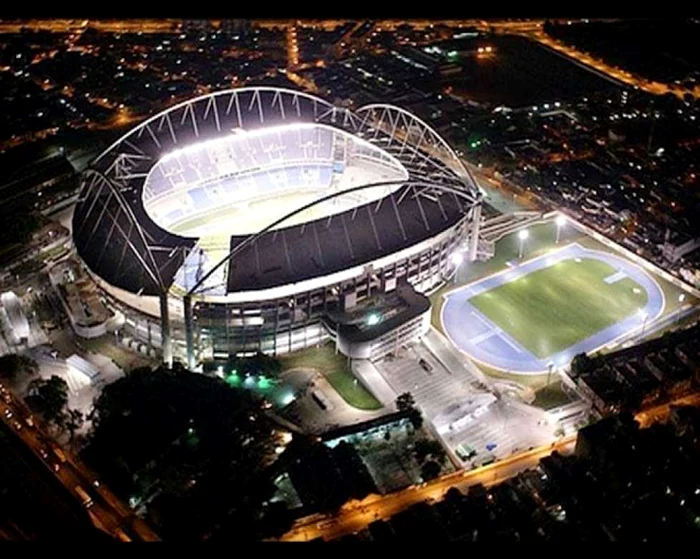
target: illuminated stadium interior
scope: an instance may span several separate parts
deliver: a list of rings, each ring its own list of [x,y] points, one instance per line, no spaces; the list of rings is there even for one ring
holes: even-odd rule
[[[236,129],[229,135],[191,145],[168,153],[156,163],[148,174],[143,189],[144,209],[153,221],[169,232],[188,237],[210,237],[253,234],[293,210],[331,193],[340,192],[361,184],[407,180],[408,172],[396,158],[364,140],[339,129],[312,123],[294,123],[286,125],[248,131]],[[400,188],[400,183],[353,192],[316,205],[280,225],[286,227],[314,219],[320,219],[382,198]]]

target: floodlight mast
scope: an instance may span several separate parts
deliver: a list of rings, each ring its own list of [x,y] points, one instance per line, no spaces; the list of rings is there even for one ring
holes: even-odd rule
[[[562,214],[561,214],[557,216],[556,221],[556,235],[555,244],[558,244],[560,240],[560,234],[562,227],[566,224],[567,220],[566,216]]]
[[[527,229],[523,229],[518,232],[519,246],[519,259],[522,259],[523,255],[524,243],[527,239],[529,236],[529,232]]]
[[[161,331],[163,362],[168,368],[172,368],[173,361],[172,344],[172,340],[170,328],[168,301],[168,291],[162,291],[159,297],[160,303]]]
[[[473,215],[471,229],[469,249],[469,262],[473,262],[476,261],[477,255],[481,221],[481,196],[478,202],[473,209]]]

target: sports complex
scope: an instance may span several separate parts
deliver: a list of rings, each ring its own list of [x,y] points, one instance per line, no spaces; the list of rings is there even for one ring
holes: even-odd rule
[[[527,230],[487,203],[484,192],[450,145],[425,122],[395,105],[373,104],[351,110],[302,92],[270,87],[250,87],[208,94],[171,107],[138,125],[97,157],[85,171],[73,218],[73,240],[82,262],[112,308],[122,312],[129,334],[161,350],[164,361],[180,358],[193,368],[203,361],[256,352],[282,354],[334,340],[337,350],[352,358],[377,360],[427,333],[431,318],[457,349],[488,369],[515,374],[539,374],[566,366],[576,354],[606,348],[639,334],[669,313],[669,284],[654,267],[603,238],[591,245],[591,232],[558,242],[562,220],[570,220],[569,230],[582,224],[556,213],[536,216],[551,240],[546,250],[530,251]],[[477,270],[486,261],[491,268],[460,285],[455,281],[460,269]],[[505,262],[501,240],[507,233],[520,249]],[[489,223],[498,222],[499,238],[488,238]],[[431,306],[439,305],[437,325]],[[441,300],[427,299],[438,290]]]
[[[184,355],[190,368],[202,360],[260,351],[277,354],[312,346],[337,335],[325,320],[329,313],[351,312],[364,302],[406,286],[420,293],[439,287],[454,270],[453,255],[467,246],[473,260],[478,233],[481,191],[453,149],[428,124],[397,106],[373,104],[350,110],[301,92],[271,87],[248,87],[205,95],[174,106],[144,121],[99,155],[83,174],[81,189],[73,217],[73,238],[79,257],[112,306],[126,315],[126,327],[161,350],[166,363]],[[393,314],[389,311],[371,313],[371,324],[378,327]],[[425,321],[415,320],[416,329]]]
[[[697,299],[688,287],[647,261],[571,219],[554,211],[529,228],[514,228],[496,243],[493,265],[474,263],[474,272],[461,284],[444,288],[436,303],[440,308],[433,321],[460,351],[488,370],[519,375],[538,375],[566,367],[576,354],[608,350],[673,325],[685,314],[692,314]],[[569,229],[567,237],[559,242],[559,228]],[[538,238],[528,240],[531,230]]]
[[[644,326],[644,322],[658,318],[664,309],[664,295],[657,283],[646,271],[619,256],[589,249],[573,243],[448,293],[442,312],[442,321],[449,336],[458,347],[477,361],[505,371],[540,373],[547,370],[550,363],[557,368],[568,364],[577,353],[594,351]]]

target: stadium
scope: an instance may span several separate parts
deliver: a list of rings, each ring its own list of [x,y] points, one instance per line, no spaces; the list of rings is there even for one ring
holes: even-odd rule
[[[482,192],[453,150],[429,125],[399,107],[375,104],[351,110],[298,91],[267,87],[249,87],[204,95],[169,108],[138,125],[99,155],[82,175],[82,183],[73,218],[73,238],[78,255],[112,307],[125,315],[125,327],[162,350],[164,361],[183,356],[191,368],[201,360],[257,351],[279,354],[316,344],[332,336],[323,319],[330,312],[350,309],[376,295],[409,285],[421,294],[439,288],[454,271],[457,253],[467,250],[470,261],[476,258]],[[381,323],[382,317],[373,316],[373,324]]]

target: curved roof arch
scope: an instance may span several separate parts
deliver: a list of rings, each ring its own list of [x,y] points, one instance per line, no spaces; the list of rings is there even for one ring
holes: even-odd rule
[[[420,195],[420,189],[434,189],[460,197],[467,198],[470,203],[472,199],[462,190],[451,185],[400,180],[382,181],[368,183],[328,194],[291,211],[287,214],[271,223],[256,233],[247,237],[233,247],[230,252],[201,277],[189,290],[188,295],[194,295],[201,286],[220,268],[230,261],[235,256],[261,237],[272,232],[278,226],[299,214],[313,207],[333,199],[341,197],[356,192],[371,188],[400,185],[407,189],[412,188],[416,196]],[[403,200],[404,196],[397,195],[399,205]],[[377,205],[387,198],[391,197],[396,193],[392,193],[380,201]],[[376,205],[372,203],[361,207],[367,207]],[[330,216],[321,220],[331,219],[336,216]],[[376,228],[376,224],[371,227]]]
[[[366,113],[371,114],[376,112],[380,113],[379,121],[382,121],[384,117],[383,113],[395,113],[403,118],[405,127],[409,131],[413,126],[417,126],[426,132],[442,147],[456,164],[458,169],[473,184],[469,185],[479,189],[473,176],[456,153],[443,137],[431,126],[423,120],[417,116],[400,107],[394,105],[377,103],[365,105],[359,108],[356,112],[359,117]],[[366,127],[366,117],[362,121],[362,126]],[[394,122],[395,128],[398,123],[398,117]],[[414,147],[420,148],[420,142],[422,138],[419,138],[419,145]]]
[[[321,98],[302,91],[290,90],[292,89],[267,86],[249,86],[241,88],[228,89],[201,95],[181,102],[169,107],[150,117],[133,128],[114,142],[99,155],[95,158],[94,163],[98,162],[108,153],[132,136],[141,132],[151,124],[164,117],[177,111],[194,105],[204,101],[228,95],[243,95],[247,93],[260,92],[270,92],[282,95],[304,98],[322,105],[331,111],[344,112],[344,115],[353,115],[349,110],[336,107],[330,103]]]
[[[173,235],[158,226],[145,211],[142,196],[145,181],[150,170],[170,151],[207,139],[227,135],[237,128],[249,131],[281,123],[310,122],[335,127],[374,145],[404,166],[409,175],[391,195],[327,218],[330,229],[341,223],[338,234],[347,239],[349,257],[356,261],[360,252],[371,260],[372,250],[381,252],[392,243],[383,243],[380,233],[393,238],[397,247],[405,242],[417,242],[435,234],[435,229],[453,223],[471,206],[479,202],[481,194],[473,178],[449,144],[424,121],[399,107],[378,104],[368,105],[352,112],[307,93],[284,88],[251,86],[206,94],[174,105],[147,119],[122,136],[96,158],[84,174],[73,223],[76,247],[90,269],[109,283],[132,292],[156,295],[170,288],[189,251],[195,247],[199,239]],[[298,209],[255,234],[231,238],[231,251],[243,242],[254,245],[266,242],[271,229],[307,208],[336,197],[324,196],[308,206]],[[348,232],[358,214],[362,216],[365,232],[371,239],[362,239],[362,250],[354,250]],[[371,211],[382,213],[387,209],[394,209],[384,217],[395,227],[379,232]],[[285,242],[285,229],[293,230],[296,226],[287,225],[271,234]],[[340,195],[382,185],[374,183],[340,191]],[[407,235],[401,222],[410,224],[411,234]],[[295,230],[304,237],[305,224]],[[293,271],[296,266],[284,264],[280,267]],[[231,262],[231,254],[222,261]],[[317,224],[308,228],[315,231]]]

